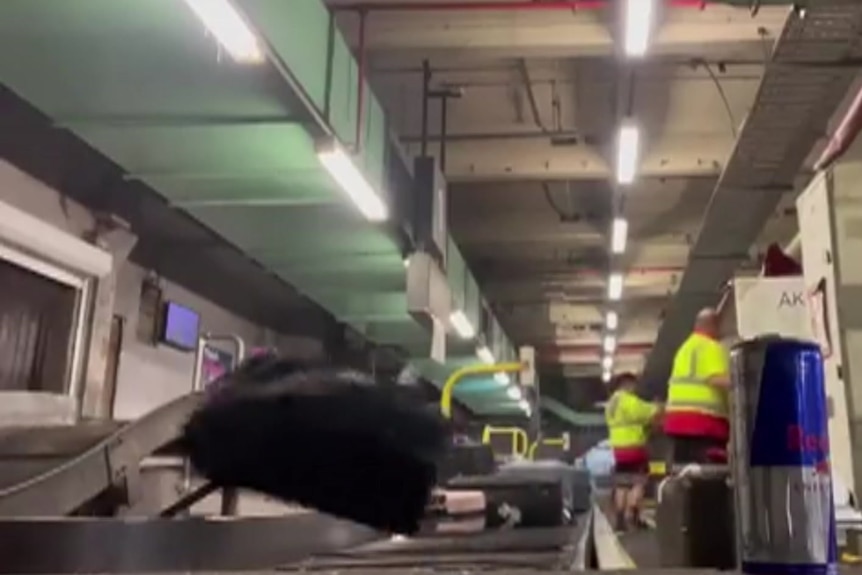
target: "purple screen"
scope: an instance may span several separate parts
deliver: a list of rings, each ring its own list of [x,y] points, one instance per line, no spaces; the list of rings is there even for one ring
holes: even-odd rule
[[[200,318],[198,314],[190,309],[172,302],[167,302],[165,308],[165,323],[163,337],[163,341],[168,344],[183,349],[191,350],[196,348],[198,339]]]

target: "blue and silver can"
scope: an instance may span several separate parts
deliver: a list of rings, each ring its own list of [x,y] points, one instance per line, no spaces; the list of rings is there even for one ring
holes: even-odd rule
[[[731,368],[733,388],[731,421],[733,453],[732,462],[740,541],[740,556],[743,572],[753,575],[831,575],[837,573],[837,554],[823,360],[819,347],[815,344],[769,336],[740,343],[731,350]]]

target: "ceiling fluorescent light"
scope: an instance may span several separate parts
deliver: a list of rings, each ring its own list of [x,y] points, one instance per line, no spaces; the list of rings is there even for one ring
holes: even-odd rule
[[[621,126],[619,133],[618,141],[616,174],[618,183],[622,185],[628,185],[633,183],[636,175],[639,158],[640,129],[635,125],[630,123],[626,123]]]
[[[469,340],[475,337],[475,331],[472,325],[466,315],[462,310],[455,310],[450,316],[450,322],[457,333],[463,340]]]
[[[628,224],[627,220],[623,218],[616,218],[613,222],[612,229],[611,248],[613,254],[621,254],[625,252],[627,240]]]
[[[482,361],[487,364],[494,364],[496,360],[491,350],[486,346],[481,346],[476,351],[478,358]]]
[[[385,221],[388,217],[388,209],[383,201],[354,163],[352,158],[339,144],[335,143],[318,150],[318,159],[334,179],[355,204],[361,213],[369,220],[375,222]]]
[[[519,401],[522,400],[522,396],[520,388],[516,386],[510,386],[507,390],[507,394],[510,399]]]
[[[625,17],[625,54],[629,57],[643,57],[648,49],[655,8],[655,0],[626,0]]]
[[[607,330],[616,330],[619,322],[619,318],[617,312],[613,311],[609,311],[606,315],[606,319],[605,323]]]
[[[622,296],[623,282],[623,277],[621,273],[613,273],[609,276],[608,285],[608,298],[613,301],[619,300]]]
[[[615,337],[609,335],[604,338],[603,345],[603,349],[606,354],[613,354],[616,349],[617,342]]]
[[[527,400],[523,399],[521,399],[519,403],[519,405],[523,410],[529,414],[530,410],[530,404]]]
[[[185,0],[188,5],[223,48],[237,63],[261,63],[266,59],[255,34],[229,0]]]
[[[499,372],[494,375],[495,382],[496,381],[502,385],[507,386],[511,383],[510,378],[507,373]]]
[[[602,362],[602,366],[604,370],[609,370],[612,368],[613,364],[613,357],[609,355],[608,355],[604,357]]]
[[[611,371],[607,370],[605,371],[604,371],[602,375],[602,379],[604,383],[609,383],[612,377]]]

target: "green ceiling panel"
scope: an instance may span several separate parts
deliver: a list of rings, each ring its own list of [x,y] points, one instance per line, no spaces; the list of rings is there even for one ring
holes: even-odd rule
[[[159,126],[128,128],[87,127],[75,130],[86,140],[121,164],[133,175],[157,175],[198,176],[202,175],[239,177],[244,175],[257,176],[282,174],[291,170],[320,170],[311,139],[301,126],[286,124],[259,124],[248,126],[203,126],[171,127]],[[334,189],[334,182],[328,185]]]
[[[147,177],[148,183],[158,189],[175,204],[184,207],[191,207],[195,205],[252,206],[299,206],[334,203],[341,200],[332,192],[328,175],[318,170],[308,170],[250,176],[217,176],[213,177],[153,176]]]
[[[326,258],[322,258],[312,254],[304,254],[293,258],[281,257],[277,254],[258,253],[258,260],[271,269],[281,271],[287,274],[294,274],[301,277],[318,277],[329,278],[344,274],[368,273],[374,275],[382,273],[405,273],[405,269],[400,255],[395,252],[392,245],[385,250],[378,252],[360,252],[345,254],[333,254]]]
[[[0,76],[7,85],[61,122],[95,123],[134,118],[167,121],[173,119],[211,121],[226,118],[249,120],[291,118],[292,114],[273,89],[275,79],[269,67],[249,67],[237,65],[221,53],[214,39],[182,0],[150,0],[134,2],[110,0],[3,0],[0,4]]]
[[[239,0],[238,4],[254,24],[258,32],[265,36],[298,81],[319,111],[325,110],[327,53],[330,24],[330,16],[326,7],[317,0]]]

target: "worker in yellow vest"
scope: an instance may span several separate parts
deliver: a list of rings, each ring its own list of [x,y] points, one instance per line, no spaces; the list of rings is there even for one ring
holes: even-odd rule
[[[727,455],[726,449],[729,438],[728,407],[730,384],[728,352],[719,340],[719,317],[714,309],[706,308],[697,315],[693,332],[676,352],[668,387],[667,410],[664,421],[664,430],[671,443],[671,462],[675,464],[725,462]]]
[[[662,413],[662,407],[658,404],[642,400],[636,393],[637,378],[632,373],[624,373],[616,377],[614,384],[615,390],[606,405],[605,412],[609,433],[609,441],[615,460],[613,497],[616,516],[616,530],[624,531],[631,527],[641,526],[640,509],[649,472],[649,455],[647,449],[647,442],[650,426],[657,422]]]

